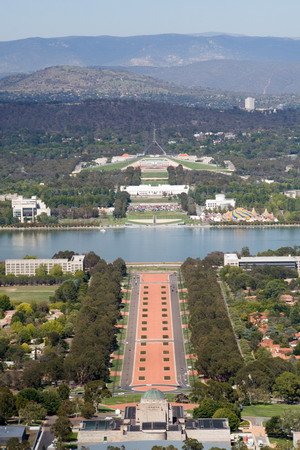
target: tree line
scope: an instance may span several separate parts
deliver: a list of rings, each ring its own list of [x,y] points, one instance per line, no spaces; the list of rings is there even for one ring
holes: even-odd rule
[[[123,260],[119,259],[111,264],[107,264],[104,260],[100,260],[94,267],[92,273],[92,278],[86,296],[83,301],[79,311],[75,327],[75,333],[70,352],[65,361],[65,366],[68,378],[76,381],[81,384],[98,379],[108,381],[109,377],[109,368],[110,354],[115,350],[117,343],[115,326],[120,314],[119,307],[121,300],[121,282],[122,278],[126,272],[126,267]]]
[[[207,263],[199,259],[188,258],[182,265],[182,270],[184,281],[188,291],[188,305],[190,316],[189,323],[189,327],[191,331],[191,342],[197,358],[196,367],[197,371],[205,376],[218,381],[227,381],[234,376],[243,365],[243,361],[238,349],[236,341],[216,277],[215,273]]]

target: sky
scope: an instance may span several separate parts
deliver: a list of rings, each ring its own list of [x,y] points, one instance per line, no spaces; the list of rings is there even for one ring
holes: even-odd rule
[[[299,21],[300,15],[300,0],[0,0],[0,41],[6,41],[34,37],[91,36],[109,35],[114,36],[127,36],[169,33],[192,34],[210,32],[219,32],[255,36],[300,37]]]

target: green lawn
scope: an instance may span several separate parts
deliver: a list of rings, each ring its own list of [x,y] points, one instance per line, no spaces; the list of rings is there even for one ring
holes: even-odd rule
[[[111,362],[111,366],[110,370],[113,371],[122,371],[123,361],[124,360],[113,359]]]
[[[253,405],[244,407],[242,414],[243,417],[249,416],[256,417],[265,417],[280,416],[285,410],[298,411],[299,409],[299,405],[279,404],[261,404],[256,405]]]
[[[289,440],[281,438],[275,438],[269,437],[269,440],[271,444],[292,444],[292,440]]]
[[[134,158],[136,159],[129,160],[123,162],[111,164],[104,165],[104,166],[92,167],[86,168],[82,170],[97,171],[108,171],[119,170],[124,168],[134,163],[140,159],[141,158]]]
[[[0,294],[5,294],[9,296],[11,301],[26,302],[30,303],[32,302],[36,302],[49,301],[49,297],[53,295],[58,286],[23,286],[1,287],[0,290]]]
[[[180,164],[184,167],[186,167],[195,170],[219,171],[226,171],[228,170],[219,166],[214,166],[216,167],[209,165],[195,162],[185,161],[180,160],[173,158],[169,158],[172,160]]]
[[[149,172],[142,172],[141,177],[144,178],[168,178],[168,172],[166,171],[156,172],[153,171]]]
[[[127,394],[118,395],[116,396],[103,399],[103,404],[108,405],[112,405],[124,403],[136,403],[140,401],[143,394],[141,393],[132,393],[134,394],[129,393]],[[168,400],[173,402],[175,398],[175,394],[165,394]]]

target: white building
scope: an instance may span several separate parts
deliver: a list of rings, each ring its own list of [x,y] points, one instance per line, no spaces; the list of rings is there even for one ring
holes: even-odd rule
[[[205,204],[205,208],[208,209],[212,210],[217,209],[227,209],[230,207],[235,208],[235,203],[236,203],[235,199],[226,199],[224,194],[216,194],[214,199],[207,199]]]
[[[128,192],[132,196],[138,196],[145,197],[160,196],[158,197],[173,195],[178,195],[182,193],[188,194],[189,186],[185,185],[171,185],[164,184],[156,186],[149,185],[129,186],[122,186],[119,190]]]
[[[51,210],[46,205],[43,201],[39,200],[36,196],[33,196],[29,199],[22,196],[18,196],[17,198],[13,198],[12,201],[13,217],[18,218],[22,223],[26,220],[33,221],[38,216],[43,213],[46,213],[49,217],[51,214]]]
[[[300,197],[300,190],[289,190],[284,192],[285,195],[291,198],[296,198]]]
[[[255,98],[249,97],[248,96],[245,100],[245,108],[247,111],[251,111],[255,110]]]
[[[297,270],[300,275],[300,257],[288,255],[289,256],[254,256],[240,257],[240,259],[236,253],[228,253],[224,255],[224,266],[228,265],[234,267],[245,267],[245,268],[253,266],[253,265],[258,266],[270,265],[277,266],[281,266]]]
[[[84,270],[84,261],[85,255],[73,255],[70,260],[66,259],[9,259],[5,260],[5,275],[12,274],[17,276],[20,275],[33,276],[36,274],[36,270],[41,266],[46,268],[48,274],[52,268],[57,265],[61,267],[63,273],[72,272],[74,275],[76,271],[80,270]]]

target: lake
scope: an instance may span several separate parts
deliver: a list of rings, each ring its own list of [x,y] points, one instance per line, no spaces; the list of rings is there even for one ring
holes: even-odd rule
[[[19,231],[0,231],[0,261],[10,258],[21,258],[27,254],[34,255],[41,258],[48,258],[60,250],[72,250],[79,253],[93,251],[109,262],[121,256],[126,262],[176,262],[183,261],[188,257],[203,257],[208,253],[216,250],[225,252],[240,251],[243,246],[249,246],[251,254],[268,249],[276,249],[283,246],[289,246],[300,245],[300,228],[230,228],[226,229],[216,228],[185,228],[177,227],[163,227],[131,228],[109,229],[104,233],[97,230],[81,230],[33,231],[29,230]]]

